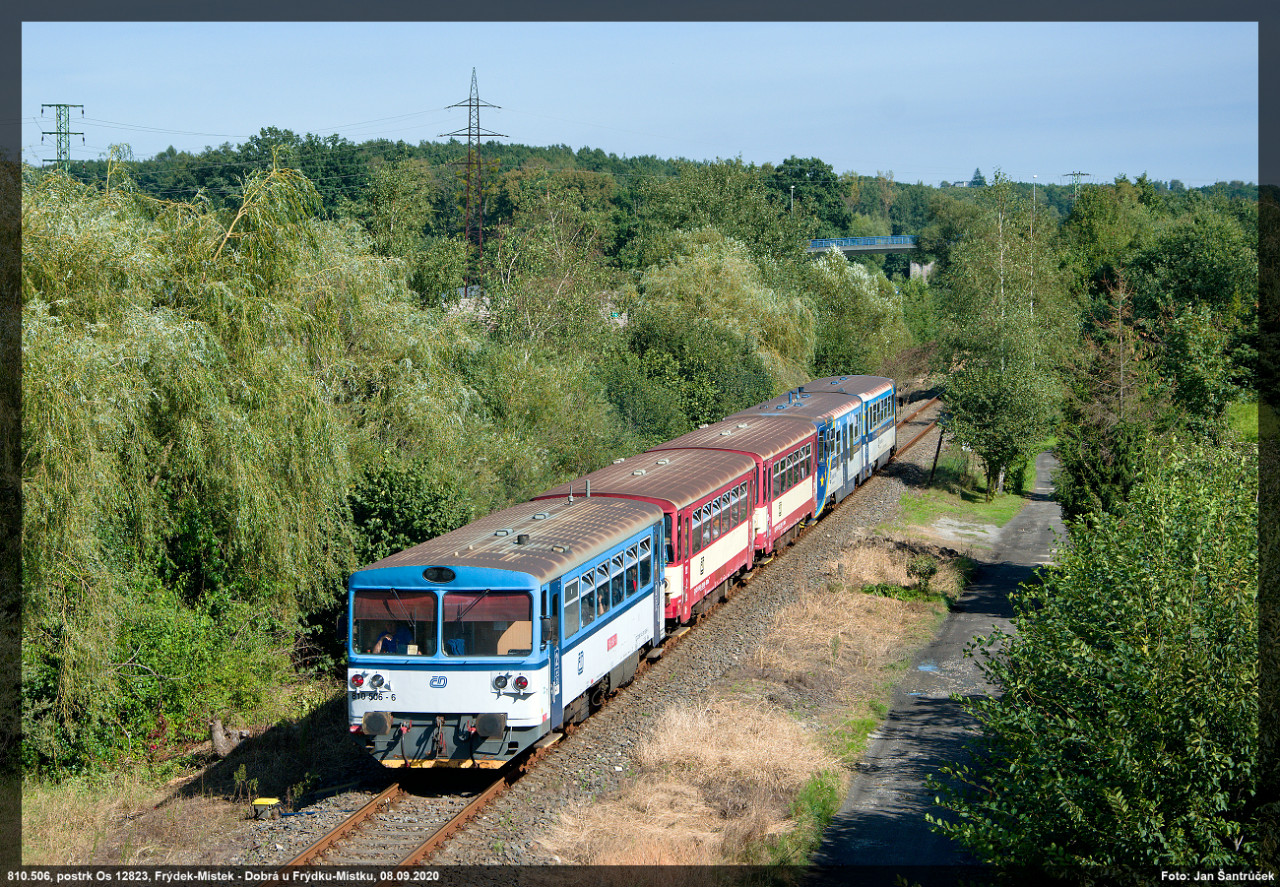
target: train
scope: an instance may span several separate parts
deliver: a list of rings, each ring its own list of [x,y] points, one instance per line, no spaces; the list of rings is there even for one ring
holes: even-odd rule
[[[822,378],[625,459],[362,568],[351,575],[347,592],[347,687],[349,731],[382,766],[408,768],[454,767],[501,768],[584,720],[636,674],[641,662],[658,656],[670,634],[706,616],[715,603],[726,598],[732,582],[772,556],[890,460],[896,451],[896,389],[892,378],[851,375]]]

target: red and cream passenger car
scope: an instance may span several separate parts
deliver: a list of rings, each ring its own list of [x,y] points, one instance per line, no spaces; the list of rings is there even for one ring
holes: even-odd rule
[[[791,542],[805,521],[815,515],[814,465],[817,450],[815,425],[808,420],[771,417],[729,419],[701,427],[649,452],[660,453],[668,450],[692,448],[732,452],[750,457],[756,466],[755,508],[752,524],[753,546],[759,554],[771,553],[781,540]]]
[[[751,567],[755,555],[751,528],[757,485],[757,465],[751,457],[744,454],[705,449],[673,449],[646,453],[613,463],[586,476],[543,493],[537,499],[564,499],[571,495],[633,499],[653,503],[663,508],[666,568],[665,617],[673,622],[687,622],[725,595],[730,579]]]

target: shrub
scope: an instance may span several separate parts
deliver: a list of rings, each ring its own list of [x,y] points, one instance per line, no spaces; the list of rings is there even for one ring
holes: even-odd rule
[[[1255,790],[1257,739],[1257,454],[1179,447],[1115,513],[1074,527],[1073,546],[1062,553],[1062,563],[1043,572],[1043,586],[1025,586],[1015,598],[1017,636],[996,632],[975,647],[991,656],[981,666],[1003,694],[964,703],[981,724],[984,740],[978,764],[951,767],[939,801],[958,815],[954,822],[934,822],[936,828],[991,863],[1018,866],[1247,866],[1255,857],[1258,841],[1245,813]]]

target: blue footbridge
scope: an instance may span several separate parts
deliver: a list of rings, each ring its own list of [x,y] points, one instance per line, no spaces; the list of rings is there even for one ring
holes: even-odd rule
[[[821,253],[835,246],[847,254],[882,254],[914,251],[918,249],[918,235],[892,235],[882,236],[831,238],[812,240],[806,250],[809,253]]]

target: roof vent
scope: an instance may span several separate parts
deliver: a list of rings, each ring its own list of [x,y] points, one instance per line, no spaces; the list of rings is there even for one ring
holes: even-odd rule
[[[619,464],[623,463],[626,459],[615,459],[617,460],[613,460],[612,464]]]
[[[516,536],[515,544],[520,545],[524,545],[528,544],[530,538],[529,534],[520,534]]]
[[[510,529],[500,529],[495,531],[494,535],[500,537],[504,537],[510,535],[511,532]]]
[[[748,423],[744,422],[740,422],[739,424],[738,422],[736,427],[741,428],[746,428],[748,427]]]
[[[568,551],[567,547],[560,545],[553,545],[552,550],[558,553],[565,553]]]
[[[532,516],[534,520],[543,520],[549,518],[549,513],[544,511],[537,513]]]
[[[642,476],[646,474],[645,469],[638,469],[633,472],[633,476]]]
[[[656,461],[656,465],[664,465],[669,464],[670,459],[666,458],[662,458]]]
[[[733,432],[729,430],[725,430],[727,431],[722,431],[720,432],[720,436],[731,436]]]

